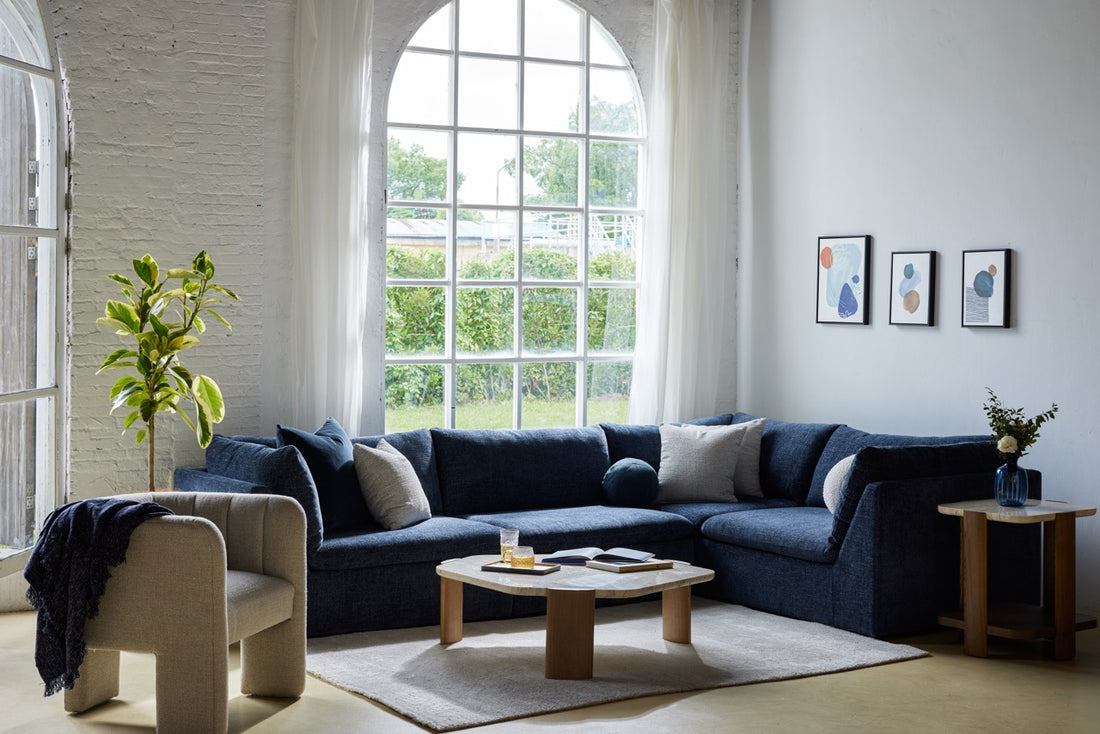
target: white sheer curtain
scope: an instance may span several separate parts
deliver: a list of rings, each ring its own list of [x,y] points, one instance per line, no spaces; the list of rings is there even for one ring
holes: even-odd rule
[[[367,301],[367,180],[372,0],[299,0],[296,31],[293,173],[291,218],[294,258],[291,336],[287,358],[294,363],[293,421],[302,428],[313,428],[330,415],[337,418],[350,435],[357,435],[363,418],[364,366],[364,341]]]
[[[722,363],[735,339],[733,301],[735,277],[733,251],[735,244],[733,187],[729,185],[731,147],[727,144],[730,50],[730,3],[710,0],[654,0],[655,36],[654,81],[648,102],[649,138],[645,240],[642,259],[638,322],[629,415],[632,422],[649,423],[688,419],[712,413],[722,402],[731,401],[733,364]]]

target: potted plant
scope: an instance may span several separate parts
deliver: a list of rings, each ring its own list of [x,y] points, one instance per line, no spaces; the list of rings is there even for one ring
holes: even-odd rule
[[[208,376],[191,373],[181,362],[180,353],[199,344],[198,334],[205,333],[204,314],[212,317],[231,330],[230,324],[214,307],[223,302],[223,297],[239,301],[238,296],[230,290],[213,282],[215,267],[206,251],[201,251],[192,261],[190,268],[171,269],[162,274],[155,260],[148,254],[132,262],[137,281],[118,274],[106,276],[121,285],[125,301],[107,300],[105,315],[96,322],[115,329],[116,333],[133,344],[113,351],[101,364],[96,374],[108,369],[131,369],[135,374],[127,374],[116,381],[110,391],[111,414],[124,406],[131,409],[125,418],[123,434],[139,419],[146,425],[135,436],[136,445],[148,441],[148,489],[154,490],[156,419],[158,413],[170,411],[181,417],[196,434],[200,446],[205,448],[212,440],[214,424],[221,422],[225,414],[224,400],[216,382]],[[187,402],[194,406],[194,419],[184,410]]]

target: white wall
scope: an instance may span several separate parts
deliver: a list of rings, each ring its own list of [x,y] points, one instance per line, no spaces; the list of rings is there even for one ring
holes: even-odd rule
[[[1056,401],[1062,409],[1021,464],[1043,471],[1045,497],[1100,505],[1100,484],[1091,470],[1100,407],[1095,364],[1100,349],[1094,299],[1100,263],[1100,177],[1100,46],[1100,4],[1093,1],[880,0],[779,0],[751,4],[743,111],[739,408],[781,419],[843,422],[866,430],[920,434],[985,432],[984,387],[991,386],[1010,406],[1023,406],[1030,416]],[[818,235],[872,234],[871,326],[815,325],[815,258]],[[1013,248],[1013,309],[1011,329],[965,329],[960,327],[962,250]],[[936,325],[933,329],[888,325],[889,252],[923,249],[939,252]],[[1078,520],[1078,606],[1100,610],[1100,517]]]

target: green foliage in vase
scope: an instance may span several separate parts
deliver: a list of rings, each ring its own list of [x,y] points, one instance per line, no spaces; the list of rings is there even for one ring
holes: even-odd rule
[[[1039,430],[1044,423],[1053,419],[1059,408],[1056,403],[1052,403],[1051,408],[1029,419],[1025,418],[1022,408],[1006,408],[1002,402],[995,394],[993,390],[986,387],[989,396],[983,407],[997,443],[997,448],[1002,457],[1007,460],[1013,460],[1027,453],[1026,449],[1035,443],[1039,436]]]
[[[96,322],[111,328],[132,345],[112,351],[102,363],[96,373],[111,369],[127,369],[133,371],[115,381],[110,393],[112,414],[121,408],[131,409],[124,420],[124,432],[140,419],[146,426],[135,434],[135,443],[148,442],[148,488],[154,489],[156,417],[161,411],[179,415],[195,433],[200,446],[206,447],[212,439],[214,425],[222,421],[225,414],[224,398],[216,382],[206,375],[193,374],[183,365],[180,354],[200,344],[197,334],[205,333],[204,314],[231,328],[230,323],[214,308],[225,299],[240,300],[234,292],[213,282],[216,267],[204,250],[192,260],[190,268],[170,269],[162,273],[156,261],[148,254],[132,261],[136,280],[117,273],[106,276],[120,285],[125,300],[107,300],[105,315]],[[184,407],[188,402],[194,407],[194,419]]]

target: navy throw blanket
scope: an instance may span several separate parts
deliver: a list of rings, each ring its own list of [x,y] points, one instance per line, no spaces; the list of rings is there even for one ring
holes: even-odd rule
[[[123,562],[131,534],[137,526],[150,517],[173,514],[171,510],[152,502],[139,503],[134,501],[107,497],[74,502],[55,509],[47,518],[24,571],[24,576],[30,586],[26,598],[38,612],[35,657],[36,666],[45,684],[45,695],[49,696],[63,689],[72,689],[85,655],[84,631],[86,619],[95,617],[111,567]]]

